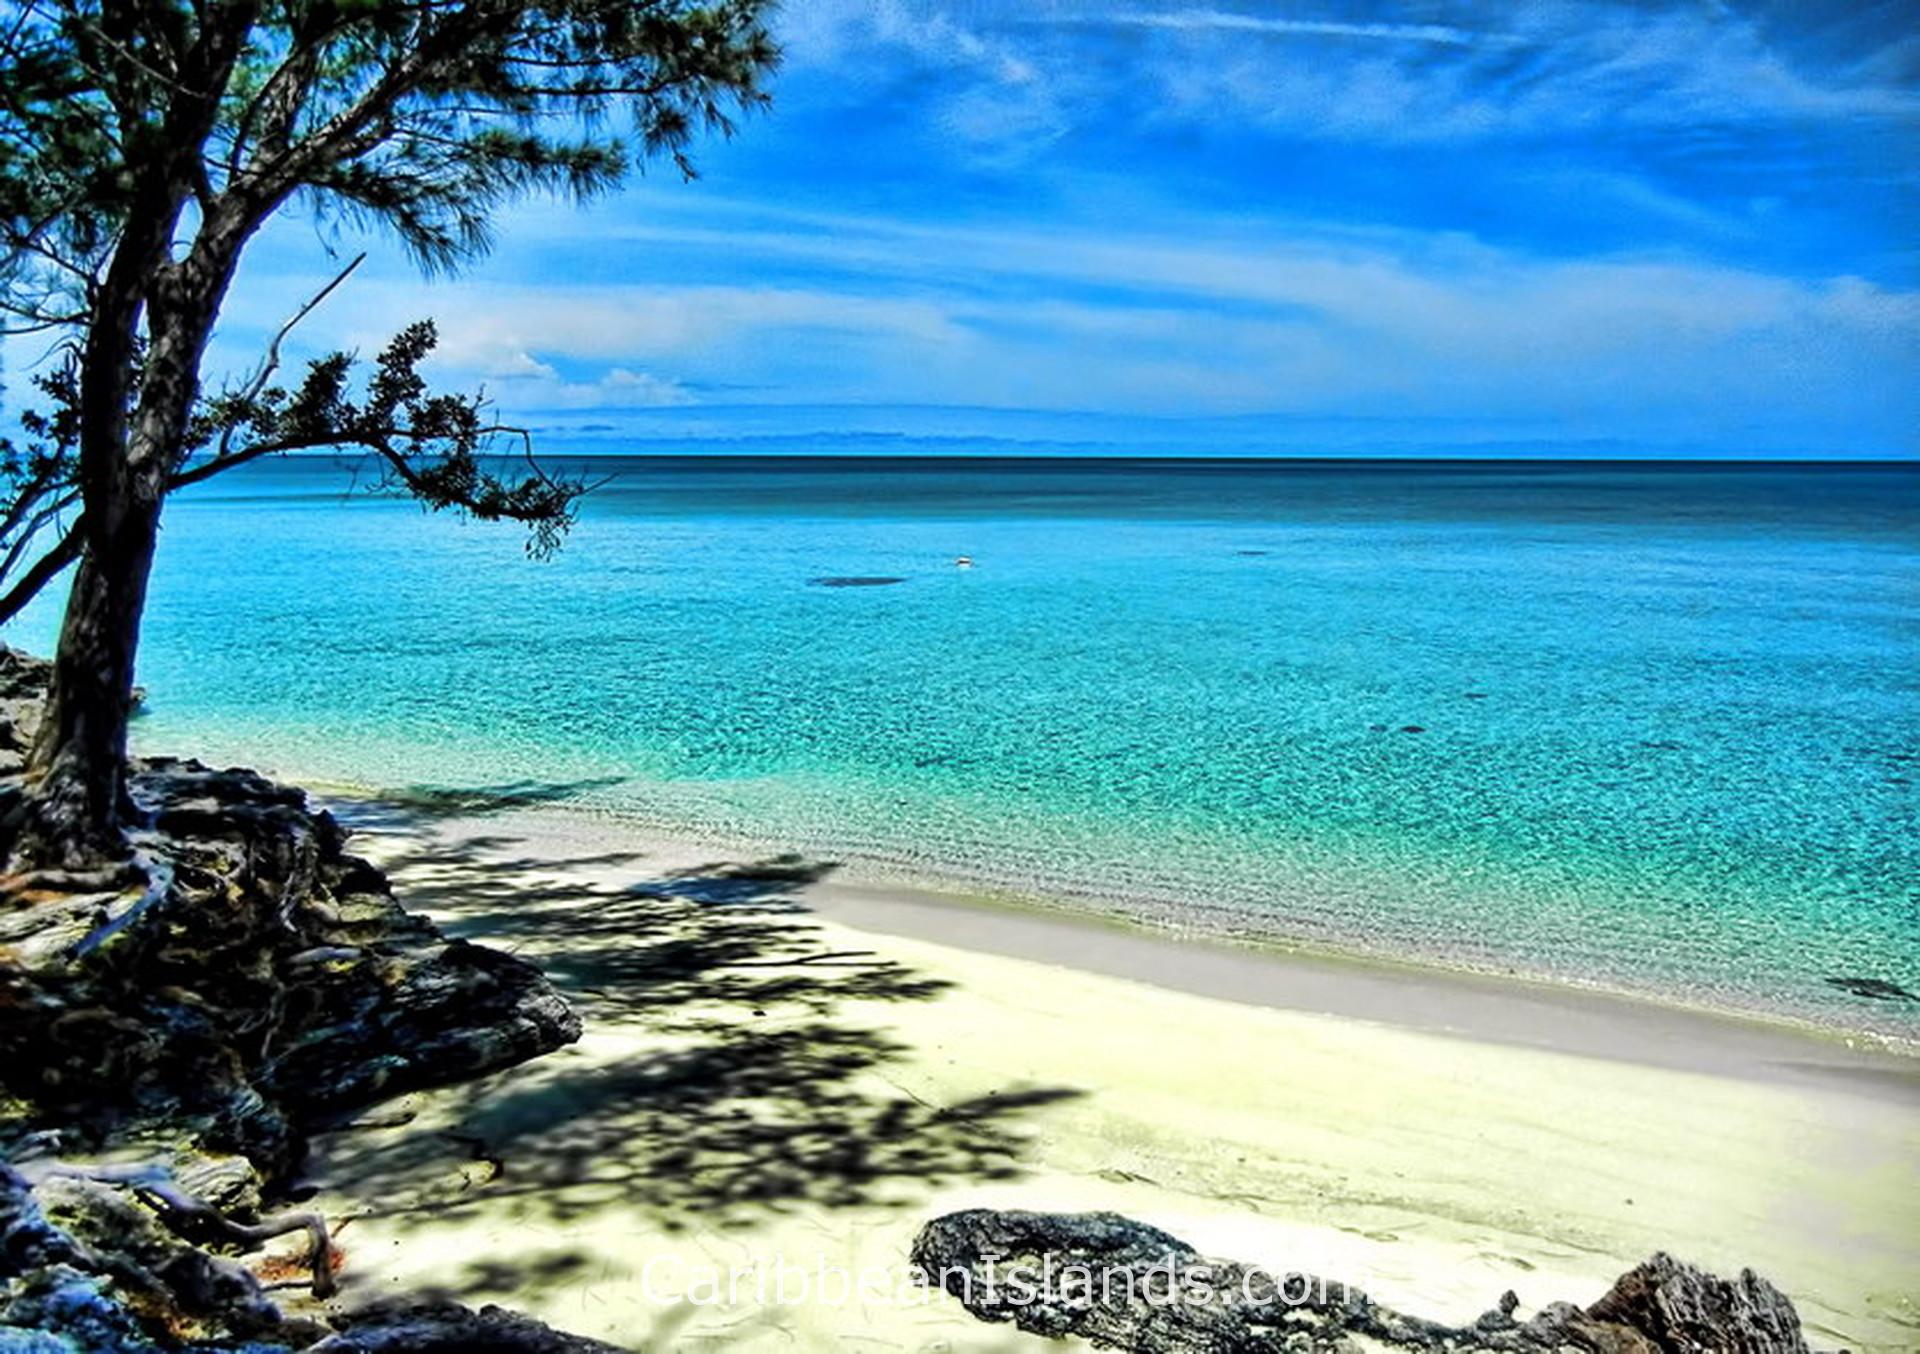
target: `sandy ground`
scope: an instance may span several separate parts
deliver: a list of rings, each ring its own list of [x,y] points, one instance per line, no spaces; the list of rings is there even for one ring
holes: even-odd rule
[[[1556,989],[1190,943],[1098,923],[930,897],[786,868],[740,870],[747,856],[635,838],[618,826],[549,810],[424,817],[357,805],[358,848],[392,868],[405,899],[458,933],[511,949],[549,968],[588,1022],[578,1046],[473,1085],[403,1099],[322,1140],[312,1167],[322,1209],[341,1220],[347,1299],[427,1287],[524,1308],[558,1325],[638,1349],[1059,1349],[974,1319],[906,1281],[906,1248],[925,1219],[965,1206],[1116,1210],[1172,1231],[1208,1253],[1341,1279],[1407,1311],[1464,1322],[1513,1288],[1524,1306],[1596,1297],[1622,1269],[1660,1248],[1727,1274],[1751,1265],[1794,1297],[1817,1346],[1911,1350],[1920,1335],[1920,1062],[1779,1029]]]

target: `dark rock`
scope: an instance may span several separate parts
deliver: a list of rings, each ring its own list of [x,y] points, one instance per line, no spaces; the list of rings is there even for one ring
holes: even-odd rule
[[[1248,1266],[1204,1257],[1170,1234],[1112,1213],[1063,1215],[973,1210],[938,1218],[922,1229],[912,1249],[911,1260],[926,1281],[944,1290],[982,1320],[1011,1322],[1023,1331],[1052,1338],[1080,1337],[1098,1347],[1161,1354],[1253,1354],[1257,1351],[1332,1351],[1342,1348],[1351,1333],[1432,1333],[1436,1342],[1446,1328],[1411,1321],[1376,1307],[1364,1294],[1306,1275],[1273,1276]],[[1404,1348],[1439,1348],[1414,1342]]]
[[[418,957],[384,990],[360,983],[334,983],[325,1023],[274,1059],[262,1083],[285,1104],[307,1116],[361,1106],[411,1089],[465,1079],[527,1060],[579,1037],[579,1020],[535,969],[501,952],[455,940]]]
[[[15,773],[23,762],[39,720],[39,712],[51,675],[51,663],[0,643],[0,774]]]
[[[0,1163],[0,1354],[341,1354],[618,1354],[616,1347],[554,1330],[529,1318],[491,1306],[476,1312],[449,1301],[391,1301],[348,1314],[336,1321],[337,1333],[313,1321],[282,1316],[250,1272],[172,1237],[146,1210],[119,1191],[94,1181],[58,1176],[32,1188],[23,1176]]]
[[[58,1129],[69,1147],[96,1148],[160,1122],[202,1150],[243,1153],[271,1184],[286,1180],[298,1164],[306,1131],[321,1120],[389,1096],[514,1065],[578,1038],[579,1021],[539,971],[509,955],[447,938],[399,905],[381,873],[344,851],[345,835],[329,815],[308,809],[303,793],[243,770],[215,771],[197,763],[155,758],[134,767],[130,789],[152,818],[143,845],[163,873],[146,895],[49,895],[0,906],[0,984],[0,1091],[33,1108],[13,1130]]]
[[[50,683],[52,665],[50,661],[0,643],[0,700],[30,702],[36,707],[43,698]]]
[[[322,1337],[324,1328],[283,1318],[251,1274],[232,1262],[197,1249],[165,1230],[154,1215],[121,1191],[84,1178],[56,1177],[32,1188],[22,1175],[0,1164],[0,1350],[74,1350],[97,1354],[156,1354],[160,1351],[251,1350],[258,1354],[290,1350]]]
[[[1344,1283],[1302,1273],[1276,1275],[1232,1261],[1207,1258],[1165,1232],[1111,1213],[1059,1215],[973,1210],[938,1217],[921,1229],[911,1256],[923,1280],[955,1297],[975,1316],[1050,1338],[1081,1338],[1097,1347],[1163,1354],[1337,1354],[1361,1347],[1477,1354],[1806,1354],[1798,1318],[1790,1300],[1749,1270],[1730,1283],[1659,1253],[1621,1278],[1607,1295],[1587,1309],[1554,1302],[1523,1324],[1515,1319],[1519,1299],[1509,1292],[1471,1325],[1455,1328],[1392,1311]]]
[[[560,1332],[530,1318],[491,1305],[474,1312],[453,1302],[399,1302],[364,1311],[349,1319],[346,1330],[311,1347],[305,1354],[624,1354],[617,1346]]]
[[[0,1150],[33,1178],[0,1164],[0,1351],[293,1351],[338,1336],[282,1314],[250,1272],[212,1248],[247,1250],[291,1228],[317,1231],[309,1257],[317,1297],[331,1284],[331,1254],[315,1214],[264,1215],[263,1202],[290,1181],[310,1131],[379,1099],[512,1066],[578,1038],[580,1022],[538,970],[506,954],[449,938],[400,906],[381,872],[345,851],[346,833],[298,791],[245,770],[215,770],[195,762],[153,757],[131,764],[128,788],[142,819],[127,880],[15,878],[0,890]],[[0,646],[0,796],[15,792],[37,722],[49,665]],[[467,1332],[438,1344],[389,1342],[377,1348],[599,1350],[504,1313],[477,1314],[443,1306],[436,1327]],[[110,1152],[130,1166],[81,1167],[70,1159]]]
[[[904,577],[892,576],[827,576],[809,579],[811,585],[832,588],[870,587],[885,586],[903,583],[908,580]]]
[[[1700,1351],[1704,1354],[1768,1354],[1806,1349],[1798,1315],[1790,1300],[1750,1269],[1743,1269],[1736,1281],[1723,1280],[1660,1253],[1620,1277],[1611,1290],[1584,1313],[1589,1324],[1622,1328],[1644,1337],[1649,1348],[1660,1352]]]
[[[47,1219],[24,1178],[5,1163],[0,1161],[0,1281],[11,1280],[32,1269],[73,1264],[81,1254],[78,1244]]]

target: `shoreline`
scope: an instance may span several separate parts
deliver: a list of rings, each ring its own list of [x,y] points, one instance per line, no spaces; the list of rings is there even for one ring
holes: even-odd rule
[[[1334,1276],[1404,1311],[1464,1324],[1512,1288],[1525,1306],[1595,1299],[1617,1275],[1659,1249],[1727,1275],[1750,1265],[1794,1298],[1816,1347],[1911,1348],[1920,1324],[1906,1278],[1920,1262],[1920,1203],[1906,1186],[1920,1166],[1920,1072],[1904,1057],[1804,1033],[1554,988],[1260,954],[987,904],[968,904],[766,865],[765,853],[723,854],[551,807],[423,814],[365,799],[339,805],[361,851],[391,871],[401,898],[456,934],[512,951],[548,971],[587,1021],[581,1044],[472,1086],[407,1098],[396,1120],[321,1139],[313,1166],[330,1210],[349,1216],[350,1282],[365,1293],[441,1286],[619,1343],[684,1347],[1042,1350],[936,1300],[676,1302],[648,1289],[647,1276],[811,1263],[895,1274],[922,1223],[959,1208],[1108,1209],[1170,1231],[1211,1254]]]
[[[818,915],[866,933],[921,941],[1143,983],[1160,989],[1271,1009],[1364,1022],[1424,1033],[1687,1071],[1802,1082],[1840,1076],[1881,1085],[1899,1102],[1920,1106],[1920,1046],[1772,1019],[1543,979],[1300,949],[1205,934],[1175,936],[1127,920],[932,892],[828,881],[810,894]]]
[[[1870,1061],[1881,1057],[1911,1062],[1920,1078],[1920,1032],[1910,1034],[1822,1020],[1798,1011],[1726,1004],[1555,973],[1478,965],[1455,958],[1301,938],[1263,928],[1227,908],[1186,904],[1179,913],[1146,900],[1120,899],[1093,890],[1041,892],[915,869],[903,863],[856,854],[831,857],[837,874],[813,891],[823,914],[867,930],[945,942],[948,924],[965,915],[1000,919],[994,924],[960,928],[958,944],[1016,958],[1023,952],[995,942],[995,925],[1026,929],[1027,939],[1054,955],[1084,954],[1088,960],[1059,959],[1067,966],[1142,980],[1201,995],[1216,995],[1209,981],[1239,994],[1229,999],[1290,1009],[1314,1009],[1300,1000],[1277,1003],[1233,967],[1247,965],[1289,969],[1318,978],[1306,990],[1333,1005],[1324,1013],[1379,1019],[1383,1000],[1348,1001],[1366,988],[1423,986],[1464,999],[1473,1021],[1461,1031],[1435,1021],[1419,1027],[1541,1047],[1583,1051],[1581,1031],[1557,1020],[1549,1034],[1528,1026],[1523,1037],[1508,1022],[1519,1009],[1587,1008],[1628,1020],[1637,1012],[1657,1035],[1655,1012],[1726,1027],[1730,1049],[1782,1035]],[[271,774],[308,788],[325,803],[369,805],[441,815],[534,816],[537,821],[570,824],[574,835],[766,856],[792,850],[777,840],[678,829],[611,810],[559,801],[484,807],[428,806],[372,785],[306,778],[276,770]],[[1185,951],[1196,957],[1155,977],[1146,961],[1150,953]],[[1072,942],[1076,939],[1126,937],[1091,949]],[[1218,914],[1218,926],[1196,922]],[[1587,1040],[1584,1051],[1604,1054]]]

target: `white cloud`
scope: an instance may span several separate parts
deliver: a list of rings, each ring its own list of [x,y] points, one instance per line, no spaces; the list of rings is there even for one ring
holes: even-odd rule
[[[1597,128],[1688,128],[1772,120],[1912,120],[1920,117],[1920,94],[1844,72],[1820,76],[1792,65],[1750,21],[1688,9],[1649,13],[1581,2],[1515,7],[1511,30],[1497,43],[1453,43],[1442,56],[1422,58],[1357,45],[1350,53],[1320,52],[1309,62],[1285,45],[1234,44],[1225,32],[1209,40],[1210,60],[1188,41],[1144,61],[1141,71],[1168,94],[1171,110],[1184,117],[1208,120],[1237,115],[1286,131],[1360,141],[1413,143],[1553,134]]]
[[[1908,377],[1920,353],[1920,295],[1849,276],[1802,280],[1679,257],[1541,258],[1455,235],[1286,228],[1223,237],[891,224],[874,218],[780,214],[755,206],[757,226],[609,227],[606,238],[721,249],[744,276],[810,265],[821,280],[809,289],[700,286],[518,286],[471,279],[452,289],[394,284],[351,313],[363,351],[405,319],[433,313],[441,320],[440,378],[454,385],[538,353],[544,371],[600,370],[596,380],[565,380],[529,371],[497,392],[510,409],[688,405],[701,385],[752,387],[727,401],[928,403],[1183,415],[1283,411],[1307,415],[1469,419],[1492,414],[1612,436],[1759,425],[1799,439],[1831,436],[1823,450],[1885,444],[1895,428],[1920,426],[1920,398]]]
[[[1190,32],[1197,31],[1375,39],[1460,46],[1501,39],[1496,36],[1439,24],[1361,23],[1319,20],[1283,19],[1211,10],[1184,9],[1160,12],[1117,13],[1107,16],[1104,21],[1116,25]]]
[[[743,335],[784,336],[787,341],[819,340],[824,335],[866,335],[921,347],[954,341],[958,334],[944,308],[927,300],[868,296],[825,290],[736,286],[681,287],[499,284],[472,277],[449,289],[397,281],[357,307],[348,341],[361,351],[376,351],[387,335],[421,314],[434,315],[441,339],[431,362],[441,369],[481,375],[554,376],[549,363],[527,368],[529,350],[572,361],[631,363],[666,357],[682,364],[737,342]]]
[[[594,382],[558,380],[520,383],[496,393],[500,403],[516,410],[657,409],[689,406],[697,403],[693,393],[675,381],[649,374],[616,367]]]
[[[982,0],[962,6],[940,0],[819,0],[790,10],[782,27],[795,69],[831,70],[856,91],[902,60],[963,89],[941,91],[943,129],[1013,155],[1050,144],[1073,128],[1122,117],[1250,122],[1297,133],[1372,142],[1430,142],[1608,127],[1676,128],[1762,119],[1913,122],[1920,113],[1902,43],[1825,66],[1784,52],[1757,22],[1721,6],[1624,4],[1609,0],[1542,0],[1498,9],[1498,30],[1429,21],[1430,11],[1410,6],[1407,20],[1342,18],[1188,5],[1115,9],[1092,0]],[[1101,31],[1133,36],[1124,46],[1098,42]]]
[[[523,350],[501,354],[477,368],[480,375],[490,378],[512,380],[530,379],[543,380],[554,380],[558,378],[558,372],[549,364],[539,361]]]
[[[1071,130],[1069,79],[1056,62],[1042,68],[1043,54],[1030,50],[999,21],[1007,16],[993,5],[981,10],[979,23],[961,20],[945,5],[919,0],[814,0],[781,10],[778,28],[790,68],[830,69],[856,91],[903,61],[956,86],[937,97],[934,122],[943,136],[986,161],[1001,162],[1033,156]]]
[[[638,372],[622,367],[615,367],[610,370],[600,383],[601,389],[616,398],[609,402],[646,407],[663,407],[685,405],[694,402],[692,394],[678,383],[647,372]]]
[[[778,14],[779,35],[789,61],[823,66],[852,61],[871,62],[874,48],[894,48],[938,66],[972,68],[1002,84],[1021,84],[1035,79],[1035,70],[1006,38],[985,35],[979,28],[956,19],[944,6],[916,0],[815,0],[808,4],[787,7]]]

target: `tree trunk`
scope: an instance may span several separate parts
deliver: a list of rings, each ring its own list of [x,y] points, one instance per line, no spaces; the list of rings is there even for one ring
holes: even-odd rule
[[[185,205],[203,179],[202,155],[259,9],[257,2],[213,7],[171,79],[168,105],[138,129],[152,153],[132,166],[140,181],[109,264],[89,298],[90,315],[81,361],[78,443],[85,537],[59,640],[45,713],[26,770],[24,791],[0,825],[12,867],[86,870],[127,860],[130,852],[124,833],[126,750],[135,657],[166,486],[181,456],[205,347],[243,245],[293,186],[290,182],[269,195],[236,190],[203,210],[191,247],[176,261],[175,238]]]
[[[178,463],[197,390],[200,362],[241,246],[258,220],[228,217],[205,222],[186,261],[157,265],[114,324],[95,323],[82,364],[82,478],[86,544],[67,603],[45,714],[27,768],[25,793],[13,816],[12,864],[80,871],[128,859],[124,828],[126,750],[136,652],[167,483]],[[136,354],[129,324],[145,299],[151,338],[140,367],[139,398],[130,420],[126,406]]]
[[[44,868],[83,869],[126,858],[124,819],[126,754],[135,655],[157,536],[159,500],[131,503],[110,541],[95,539],[79,563],[71,588],[57,650],[48,701],[28,766],[29,789],[13,854]]]

